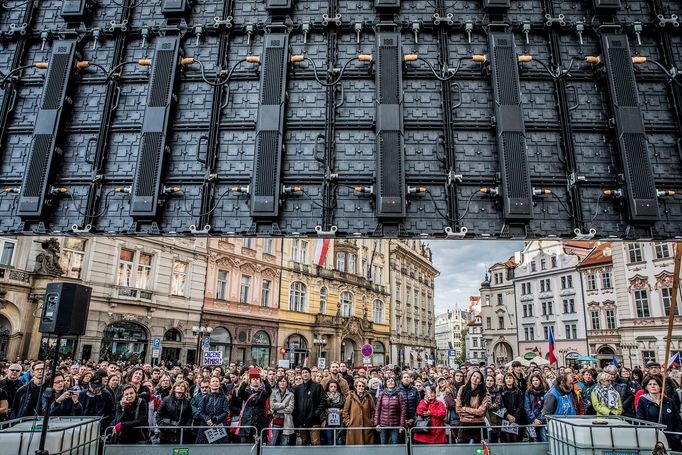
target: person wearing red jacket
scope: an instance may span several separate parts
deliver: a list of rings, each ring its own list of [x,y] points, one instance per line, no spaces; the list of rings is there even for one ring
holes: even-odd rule
[[[425,392],[425,397],[420,402],[417,408],[417,415],[430,418],[430,424],[431,430],[427,433],[414,433],[414,442],[426,444],[445,444],[447,440],[445,429],[445,424],[446,408],[442,401],[437,400],[435,395],[431,389],[427,388]]]

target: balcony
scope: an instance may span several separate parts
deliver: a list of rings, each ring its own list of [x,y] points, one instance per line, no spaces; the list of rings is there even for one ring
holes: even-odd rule
[[[26,271],[12,268],[0,268],[0,282],[3,282],[7,284],[30,284],[30,273]]]
[[[116,297],[127,299],[138,299],[150,302],[153,297],[153,292],[146,290],[139,289],[128,287],[115,287]]]

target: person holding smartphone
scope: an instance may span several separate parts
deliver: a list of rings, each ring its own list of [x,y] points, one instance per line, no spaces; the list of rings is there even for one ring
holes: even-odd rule
[[[79,392],[73,388],[66,389],[63,373],[57,372],[54,377],[53,384],[53,393],[55,398],[50,407],[50,416],[82,416],[83,409],[79,401]],[[43,402],[41,408],[44,412],[47,406],[47,397],[42,397]]]

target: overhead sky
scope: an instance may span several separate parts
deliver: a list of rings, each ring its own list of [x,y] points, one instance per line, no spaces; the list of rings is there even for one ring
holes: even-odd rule
[[[479,295],[479,287],[485,276],[485,269],[495,263],[505,261],[517,251],[521,251],[525,242],[493,240],[495,241],[474,240],[462,241],[435,240],[430,242],[430,246],[433,253],[433,264],[440,273],[435,282],[435,311],[437,315],[457,307],[466,310],[470,295]]]

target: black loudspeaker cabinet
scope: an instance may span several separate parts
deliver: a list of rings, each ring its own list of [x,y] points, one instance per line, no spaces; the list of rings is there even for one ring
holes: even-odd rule
[[[86,327],[92,288],[77,283],[55,282],[47,284],[39,331],[43,333],[52,334],[63,336],[84,335]]]

